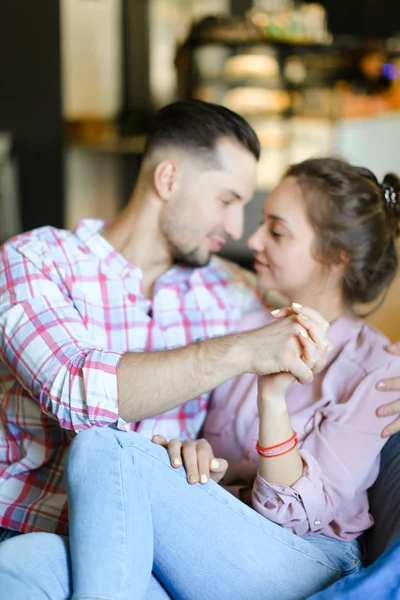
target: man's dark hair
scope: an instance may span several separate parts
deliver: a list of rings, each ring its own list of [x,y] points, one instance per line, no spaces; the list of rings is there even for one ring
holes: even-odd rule
[[[148,134],[144,153],[144,157],[156,148],[169,145],[174,145],[184,150],[194,152],[201,156],[208,162],[215,162],[215,144],[222,137],[227,137],[236,140],[254,156],[258,162],[260,155],[260,144],[256,134],[252,128],[241,116],[222,106],[193,99],[186,101],[179,101],[163,107],[157,114]]]

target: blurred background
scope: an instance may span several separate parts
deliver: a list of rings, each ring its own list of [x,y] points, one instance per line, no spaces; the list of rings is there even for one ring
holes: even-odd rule
[[[176,99],[198,98],[223,104],[246,117],[255,128],[263,144],[256,195],[246,212],[246,237],[259,223],[264,199],[289,164],[316,155],[337,154],[373,170],[380,179],[388,171],[400,172],[400,3],[395,0],[324,0],[320,3],[285,0],[39,0],[0,0],[0,242],[19,232],[44,225],[73,228],[80,217],[112,218],[129,198],[137,174],[146,131],[156,109]],[[383,305],[369,320],[393,340],[400,339],[400,281],[398,277]],[[227,244],[224,255],[251,269],[251,257],[244,242]]]

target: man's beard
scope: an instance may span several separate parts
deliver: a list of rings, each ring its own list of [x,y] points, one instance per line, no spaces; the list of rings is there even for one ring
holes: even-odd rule
[[[181,265],[193,268],[200,268],[206,266],[210,263],[212,257],[211,253],[204,257],[204,258],[200,256],[200,249],[201,248],[197,247],[191,251],[185,252],[176,246],[173,242],[169,241],[170,250],[175,262]]]

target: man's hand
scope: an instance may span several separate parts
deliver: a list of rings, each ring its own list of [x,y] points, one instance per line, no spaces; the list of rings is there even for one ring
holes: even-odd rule
[[[187,479],[190,484],[194,484],[198,483],[205,484],[211,479],[218,483],[224,476],[228,468],[228,462],[224,459],[215,459],[212,448],[208,441],[204,439],[194,440],[187,439],[183,443],[177,439],[173,439],[168,442],[164,436],[160,435],[155,435],[152,439],[153,442],[166,448],[170,458],[171,464],[175,469],[184,466],[187,475]]]
[[[376,385],[376,389],[383,391],[400,391],[400,374],[399,376],[379,381]],[[398,400],[382,406],[377,409],[377,415],[383,417],[400,414],[400,397]],[[400,431],[400,416],[398,416],[392,423],[383,429],[382,433],[382,437],[387,437]],[[391,354],[400,356],[400,341],[396,342],[384,348]],[[400,360],[399,362],[399,372],[400,370]]]

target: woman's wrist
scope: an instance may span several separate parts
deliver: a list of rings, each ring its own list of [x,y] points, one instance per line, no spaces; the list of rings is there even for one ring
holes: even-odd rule
[[[269,414],[282,415],[287,413],[286,394],[277,392],[269,394],[264,393],[258,395],[258,408],[260,416],[265,413]]]

